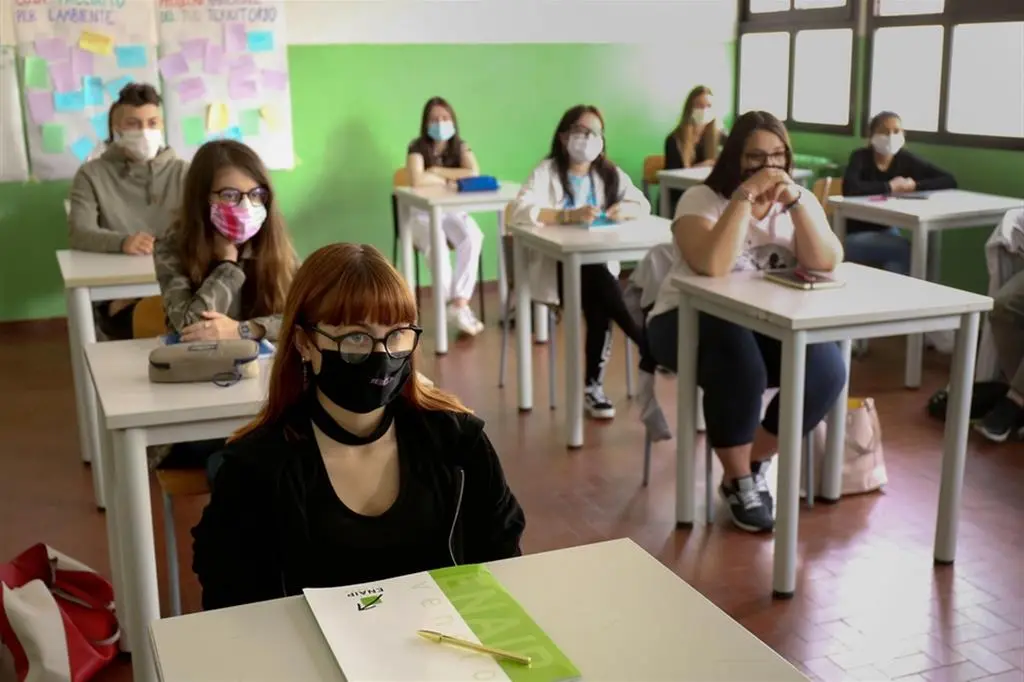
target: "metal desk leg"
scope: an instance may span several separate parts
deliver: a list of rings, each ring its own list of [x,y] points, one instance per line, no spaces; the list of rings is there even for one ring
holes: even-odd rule
[[[504,243],[503,238],[505,234],[504,216],[505,214],[504,209],[497,212],[497,251],[498,279],[500,306],[503,317],[506,313],[508,298],[508,281],[504,253]]]
[[[531,292],[526,263],[528,251],[522,244],[521,240],[513,237],[513,261],[517,318],[515,327],[518,385],[518,403],[520,411],[531,411],[533,406],[531,329],[533,321],[529,313],[531,305]]]
[[[115,609],[121,629],[119,644],[121,651],[131,652],[131,618],[133,607],[124,580],[124,562],[121,531],[125,526],[118,520],[117,489],[117,471],[111,435],[106,429],[102,429],[100,436],[100,449],[96,457],[103,462],[102,470],[105,481],[105,489],[112,491],[107,502],[105,518],[108,542],[108,554],[115,597]]]
[[[779,444],[778,497],[776,504],[776,519],[773,576],[773,597],[787,599],[795,593],[800,480],[801,466],[803,413],[806,361],[806,333],[801,331],[791,332],[782,343]]]
[[[430,211],[431,269],[435,331],[435,353],[439,355],[448,354],[448,336],[446,312],[447,292],[443,290],[443,285],[440,275],[442,271],[442,260],[449,257],[446,243],[441,227],[443,215],[441,208],[433,206]]]
[[[666,218],[670,218],[671,214],[670,189],[665,182],[660,182],[659,187],[659,216]]]
[[[409,227],[409,208],[399,195],[397,204],[398,208],[400,254],[401,273],[414,293],[418,284],[415,279],[415,256],[412,231]]]
[[[907,336],[907,343],[905,373],[905,387],[910,388],[920,388],[923,359],[923,344],[924,338],[922,334],[912,334]],[[928,270],[928,246],[929,236],[927,226],[922,224],[912,229],[911,276],[920,279],[926,279]]]
[[[105,509],[104,478],[102,472],[102,465],[97,455],[100,449],[100,433],[95,388],[85,358],[84,347],[97,341],[92,305],[87,288],[73,288],[66,291],[68,314],[69,341],[75,393],[81,458],[86,462],[91,462],[95,501],[98,508]]]
[[[566,365],[566,422],[567,444],[569,448],[577,448],[583,446],[583,391],[584,385],[581,322],[581,263],[578,255],[570,254],[564,262],[563,268],[564,284],[565,361]]]
[[[852,341],[847,339],[840,342],[840,349],[846,368],[846,379],[833,407],[828,415],[826,448],[823,459],[822,482],[819,492],[822,499],[828,502],[838,502],[841,496],[842,482],[842,471],[845,446],[845,433],[848,404],[850,364],[851,359]]]
[[[697,399],[698,315],[685,295],[680,295],[678,311],[677,362],[677,440],[676,527],[692,527],[696,517],[696,502],[695,487],[697,454],[696,449],[696,403]]]

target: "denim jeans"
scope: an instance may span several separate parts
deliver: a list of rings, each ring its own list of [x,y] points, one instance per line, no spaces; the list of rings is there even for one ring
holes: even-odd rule
[[[865,231],[848,234],[844,242],[845,260],[847,261],[906,275],[910,275],[911,247],[909,240],[902,236],[896,228],[887,228],[877,231]]]

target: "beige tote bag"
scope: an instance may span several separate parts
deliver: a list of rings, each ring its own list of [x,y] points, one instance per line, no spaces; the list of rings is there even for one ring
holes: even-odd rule
[[[843,460],[841,495],[845,496],[877,491],[888,483],[883,453],[881,426],[874,402],[872,398],[850,398],[848,404]],[[823,421],[814,431],[814,442],[816,493],[820,494],[824,455],[826,451],[827,424]]]

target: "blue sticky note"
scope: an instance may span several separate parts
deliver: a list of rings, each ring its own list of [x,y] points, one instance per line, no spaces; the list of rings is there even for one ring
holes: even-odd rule
[[[102,78],[97,76],[89,76],[82,78],[82,83],[85,101],[85,106],[103,106],[105,102],[104,97],[104,91]]]
[[[85,111],[85,93],[81,90],[63,93],[54,92],[54,110],[58,113],[73,113]]]
[[[224,131],[223,139],[227,139],[242,142],[243,136],[240,126],[233,126]]]
[[[70,148],[80,162],[84,162],[89,156],[95,148],[95,144],[89,137],[82,137],[71,144]]]
[[[592,222],[590,223],[589,227],[593,228],[596,227],[601,227],[612,226],[616,224],[616,223],[608,218],[606,213],[601,212],[597,218]]]
[[[270,52],[274,50],[274,36],[272,31],[249,31],[247,34],[247,47],[249,51],[254,53],[265,52]]]
[[[119,97],[120,91],[127,85],[134,81],[130,76],[123,76],[123,77],[107,82],[105,86],[108,94],[111,100],[117,100]]]
[[[122,46],[116,46],[114,49],[118,68],[124,69],[143,68],[147,66],[148,58],[146,47],[141,45],[126,45]]]
[[[90,122],[94,133],[98,139],[103,140],[107,139],[109,135],[108,116],[108,111],[103,111],[90,117]]]

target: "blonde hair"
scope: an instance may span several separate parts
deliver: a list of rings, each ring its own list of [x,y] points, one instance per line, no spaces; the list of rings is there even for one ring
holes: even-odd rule
[[[697,98],[704,95],[713,96],[710,88],[701,85],[693,88],[687,96],[683,108],[680,119],[673,133],[685,169],[692,166],[696,157],[696,148],[698,143],[703,144],[705,159],[713,159],[717,157],[718,133],[719,129],[717,120],[705,126],[702,138],[697,140],[697,127],[693,124],[691,119]]]

